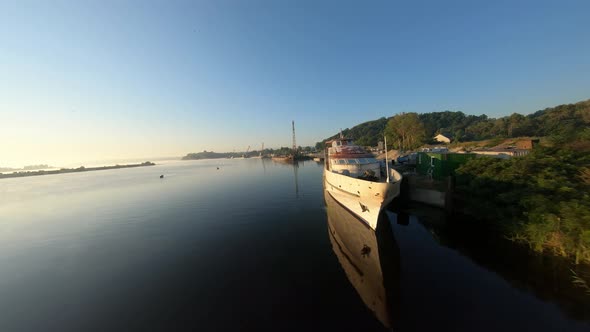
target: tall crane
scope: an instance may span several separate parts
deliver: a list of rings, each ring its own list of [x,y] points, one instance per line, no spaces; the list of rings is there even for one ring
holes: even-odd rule
[[[248,153],[250,149],[250,145],[249,147],[248,145],[247,150],[245,153],[245,154],[242,155],[243,158],[248,158]]]
[[[294,120],[292,120],[292,130],[293,136],[292,141],[293,139],[293,144],[292,148],[294,156],[295,155],[297,155],[297,151],[296,138],[295,133]]]

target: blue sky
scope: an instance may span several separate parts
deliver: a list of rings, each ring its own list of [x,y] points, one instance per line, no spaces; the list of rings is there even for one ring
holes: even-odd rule
[[[590,1],[245,1],[0,1],[0,166],[42,162],[62,164],[88,160],[157,156],[174,156],[202,150],[226,151],[258,148],[263,141],[267,147],[291,146],[291,120],[295,120],[299,145],[311,145],[345,127],[401,112],[426,112],[454,110],[497,117],[517,112],[525,114],[550,106],[590,99]]]

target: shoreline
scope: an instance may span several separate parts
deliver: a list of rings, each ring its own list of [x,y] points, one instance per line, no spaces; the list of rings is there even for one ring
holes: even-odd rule
[[[0,174],[0,179],[9,178],[36,176],[71,173],[83,172],[105,170],[114,169],[129,168],[151,166],[157,165],[155,163],[148,161],[142,163],[136,164],[114,165],[110,166],[90,167],[87,168],[83,166],[76,168],[63,168],[55,170],[23,171],[16,172],[4,174]]]

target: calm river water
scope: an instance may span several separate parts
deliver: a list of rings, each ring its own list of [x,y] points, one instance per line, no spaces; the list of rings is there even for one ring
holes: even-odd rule
[[[590,331],[589,296],[565,282],[557,283],[541,262],[515,262],[508,250],[495,254],[477,252],[476,247],[452,238],[455,233],[442,226],[438,216],[416,207],[408,218],[388,211],[382,222],[388,223],[378,234],[354,230],[355,218],[338,205],[323,196],[321,166],[312,161],[296,166],[259,159],[170,162],[148,167],[0,180],[0,331],[144,331],[335,330],[380,331],[388,326],[401,331],[453,330],[458,331]]]

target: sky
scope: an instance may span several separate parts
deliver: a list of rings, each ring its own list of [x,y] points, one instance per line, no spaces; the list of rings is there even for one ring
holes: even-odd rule
[[[42,1],[0,0],[0,166],[11,167],[42,163],[59,166],[98,160],[184,155],[190,152],[259,149],[262,143],[273,148],[292,145],[291,121],[295,121],[298,146],[310,145],[356,124],[405,112],[431,112],[448,110],[499,117],[517,112],[525,115],[550,106],[590,99],[590,1],[392,1],[287,1],[225,0],[207,1]]]

